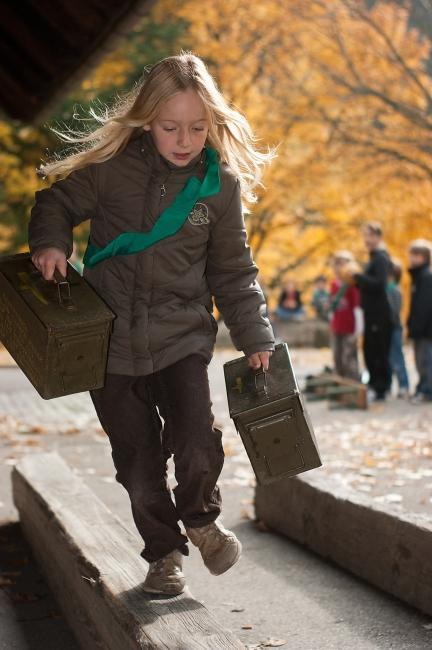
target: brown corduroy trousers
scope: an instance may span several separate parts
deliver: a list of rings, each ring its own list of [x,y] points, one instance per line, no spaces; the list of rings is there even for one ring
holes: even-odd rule
[[[213,426],[214,420],[210,395],[206,360],[198,354],[192,354],[153,374],[142,376],[107,374],[104,387],[90,392],[99,420],[110,441],[117,481],[125,487],[130,497],[133,519],[146,545],[140,555],[150,563],[178,548],[184,555],[188,555],[187,537],[181,533],[178,521],[189,527],[200,527],[212,522],[219,516],[221,509],[221,496],[217,483],[224,461],[221,431]],[[167,460],[172,454],[174,459],[177,486],[171,492],[167,480]]]

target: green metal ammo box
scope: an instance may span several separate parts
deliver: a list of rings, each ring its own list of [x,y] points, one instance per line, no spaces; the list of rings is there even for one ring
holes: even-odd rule
[[[286,342],[275,346],[275,350],[270,358],[268,371],[250,369],[246,356],[224,363],[224,371],[230,415],[242,439],[259,484],[267,484],[286,477],[290,477],[322,465],[313,429],[294,375]]]
[[[41,396],[46,399],[102,387],[104,383],[109,337],[114,315],[98,295],[69,263],[66,278],[57,273],[58,282],[46,281],[33,264],[29,253],[0,257],[0,340],[4,345]]]

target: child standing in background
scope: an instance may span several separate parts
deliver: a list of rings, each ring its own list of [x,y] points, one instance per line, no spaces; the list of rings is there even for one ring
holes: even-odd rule
[[[413,403],[432,402],[432,279],[431,262],[432,244],[428,240],[420,239],[411,242],[409,250],[410,273],[412,278],[410,311],[408,321],[408,335],[414,341],[415,362],[419,378]]]
[[[389,281],[387,289],[387,294],[390,306],[392,326],[393,326],[391,337],[390,350],[390,365],[392,374],[395,375],[398,381],[398,391],[397,396],[400,398],[406,398],[409,394],[409,382],[403,350],[403,328],[401,322],[402,296],[399,285],[402,273],[402,267],[399,261],[395,260],[391,260],[391,264],[389,276]]]
[[[316,318],[325,322],[328,322],[329,318],[330,302],[330,295],[327,286],[327,278],[324,276],[318,276],[315,282],[315,287],[312,298],[312,305],[315,311]]]
[[[140,555],[150,564],[143,588],[148,592],[175,595],[185,590],[182,557],[189,554],[188,540],[198,547],[208,570],[216,576],[228,570],[240,558],[241,544],[234,534],[218,522],[222,501],[217,481],[223,466],[222,432],[215,427],[207,371],[213,352],[217,328],[213,313],[213,298],[228,327],[235,347],[244,352],[252,369],[267,368],[275,342],[271,326],[264,314],[265,302],[248,242],[241,200],[254,201],[254,188],[259,184],[263,165],[271,160],[272,152],[259,152],[254,145],[254,136],[245,117],[228,105],[201,59],[189,53],[163,59],[147,71],[133,90],[99,118],[100,126],[75,138],[69,130],[65,138],[75,144],[74,154],[43,167],[43,173],[68,175],[48,188],[37,192],[29,227],[29,244],[33,262],[47,280],[52,279],[55,267],[65,276],[67,259],[72,253],[72,228],[90,218],[90,237],[84,260],[84,276],[116,315],[110,341],[105,387],[90,392],[98,417],[110,441],[116,477],[129,494],[134,521],[146,545]],[[167,459],[173,454],[177,484],[173,496],[167,481]],[[184,533],[177,523],[183,521]]]
[[[359,381],[360,377],[358,359],[358,338],[363,330],[363,324],[362,311],[360,307],[360,294],[358,289],[351,281],[355,263],[353,255],[348,251],[341,250],[335,253],[333,260],[333,269],[335,277],[331,283],[330,292],[330,302],[331,318],[330,325],[333,355],[335,370],[338,375]]]

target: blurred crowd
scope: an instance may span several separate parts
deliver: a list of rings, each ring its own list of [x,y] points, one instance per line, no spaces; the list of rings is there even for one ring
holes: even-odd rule
[[[374,222],[363,226],[362,233],[369,260],[363,270],[349,250],[340,250],[335,252],[332,259],[332,277],[318,276],[311,302],[317,318],[329,324],[335,371],[341,376],[360,381],[358,350],[362,340],[364,363],[367,370],[369,387],[374,400],[385,400],[390,393],[393,380],[397,381],[397,395],[401,398],[409,398],[414,404],[432,400],[432,277],[431,264],[432,242],[422,239],[413,240],[408,246],[408,269],[411,290],[406,322],[402,318],[402,294],[400,288],[401,277],[405,270],[401,262],[390,257],[385,244],[381,224]],[[305,312],[300,292],[294,283],[290,281],[283,287],[275,314],[278,319],[286,321],[301,320],[305,318]],[[404,355],[404,332],[413,343],[418,381],[411,391]]]

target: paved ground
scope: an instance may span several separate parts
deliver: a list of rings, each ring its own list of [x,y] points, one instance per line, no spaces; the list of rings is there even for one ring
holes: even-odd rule
[[[271,533],[259,531],[253,521],[253,475],[239,439],[227,415],[221,363],[238,354],[234,351],[224,350],[218,352],[210,367],[214,408],[219,424],[223,427],[226,461],[220,483],[224,500],[224,524],[236,531],[244,545],[243,558],[235,568],[223,576],[214,577],[206,572],[194,547],[184,565],[193,594],[204,603],[251,648],[263,647],[262,642],[269,639],[293,650],[359,649],[424,649],[432,647],[432,621],[287,540]],[[115,482],[109,444],[95,417],[88,396],[84,394],[44,402],[16,369],[2,369],[0,375],[0,463],[4,469],[0,476],[0,520],[15,520],[17,514],[10,499],[9,471],[21,454],[47,450],[57,450],[108,506],[133,527],[128,499],[124,489]],[[15,525],[0,530],[0,553],[4,591],[0,606],[0,650],[57,650],[61,639],[61,647],[70,650],[78,647],[59,613]],[[326,427],[337,418],[323,403],[310,406],[312,418],[322,441],[333,434]],[[319,370],[324,356],[312,351],[300,351],[293,354],[295,365],[301,375]],[[359,424],[369,426],[372,419],[385,421],[385,409],[396,408],[394,419],[411,412],[405,403],[361,414]],[[341,431],[352,421],[353,413],[339,411],[337,417]],[[404,507],[404,500],[388,507]],[[334,457],[329,471],[335,472]],[[347,467],[338,470],[343,477]],[[8,590],[12,597],[4,597]]]

